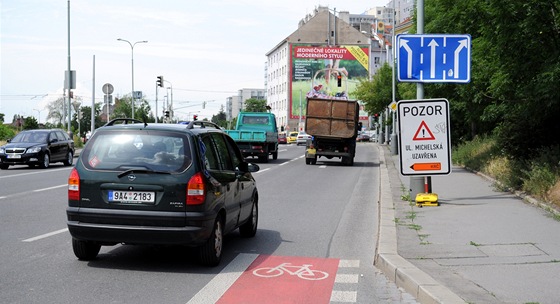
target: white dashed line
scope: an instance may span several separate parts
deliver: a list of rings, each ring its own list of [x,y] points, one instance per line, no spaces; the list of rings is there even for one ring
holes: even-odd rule
[[[23,240],[23,242],[31,242],[45,238],[62,233],[68,231],[68,228],[63,228],[65,229],[62,229],[52,232],[41,235],[31,238]]]

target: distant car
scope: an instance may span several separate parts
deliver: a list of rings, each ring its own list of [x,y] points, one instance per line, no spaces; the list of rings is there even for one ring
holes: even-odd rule
[[[258,165],[246,162],[235,142],[218,125],[203,121],[193,121],[187,124],[147,123],[121,117],[96,130],[83,150],[68,178],[67,226],[72,237],[72,245],[75,256],[81,260],[91,260],[96,258],[102,246],[110,246],[118,244],[145,245],[179,245],[197,247],[201,264],[211,266],[218,265],[223,254],[224,235],[237,229],[242,237],[254,237],[257,231],[259,197],[256,182],[251,173],[259,170]]]
[[[289,144],[292,143],[296,143],[297,141],[298,132],[290,132],[288,135],[287,139],[287,143]]]
[[[0,148],[0,169],[8,169],[10,165],[27,165],[30,167],[40,166],[42,168],[48,168],[51,163],[62,162],[66,166],[71,166],[73,163],[73,159],[75,151],[74,142],[66,132],[60,129],[37,129],[35,130],[26,130],[19,133],[6,144]]]
[[[287,144],[287,138],[286,133],[279,133],[278,136],[278,144]]]
[[[356,139],[357,142],[367,142],[371,140],[369,139],[371,139],[369,135],[364,133],[362,133],[358,135]]]
[[[308,134],[303,131],[302,131],[298,133],[296,143],[298,145],[302,144],[304,145],[306,144],[308,139],[311,140],[312,136]]]

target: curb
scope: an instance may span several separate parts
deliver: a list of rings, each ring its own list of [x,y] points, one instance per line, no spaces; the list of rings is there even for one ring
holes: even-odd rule
[[[389,175],[385,158],[384,149],[378,145],[380,153],[380,181],[388,181],[386,182],[380,182],[379,196],[379,202],[378,237],[374,261],[374,265],[378,268],[392,281],[398,286],[413,296],[421,303],[466,303],[465,301],[446,287],[439,283],[434,279],[398,254],[397,245],[397,230],[395,220],[395,208],[392,196]]]

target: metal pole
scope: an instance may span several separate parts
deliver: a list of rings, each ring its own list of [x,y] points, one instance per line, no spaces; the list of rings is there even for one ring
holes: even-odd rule
[[[135,114],[134,106],[135,102],[134,89],[134,57],[133,52],[134,46],[138,43],[145,43],[149,42],[145,40],[143,41],[138,41],[134,43],[131,43],[130,41],[123,39],[119,38],[116,40],[126,42],[130,45],[131,49],[131,54],[132,78],[132,83],[131,102],[131,107],[132,113],[131,118],[134,119],[134,112]]]
[[[132,85],[131,102],[131,106],[132,116],[131,114],[132,119],[134,119],[135,113],[135,105],[134,86],[134,68],[133,51],[134,45],[131,45],[131,65],[132,67],[131,72],[132,78]],[[129,43],[130,45],[130,42]]]
[[[417,194],[424,192],[424,183],[425,185],[424,178],[426,177],[420,176],[410,176],[410,198],[414,200]],[[424,0],[417,0],[417,34],[424,34]],[[417,83],[417,99],[424,99],[424,88],[422,83]]]
[[[169,110],[170,118],[171,122],[172,122],[174,118],[173,101],[173,90],[172,83],[166,80],[163,80],[168,83],[171,86],[166,89],[170,89],[170,101]]]
[[[300,88],[299,105],[299,116],[298,131],[300,127],[301,129],[302,115],[302,91]]]
[[[156,82],[156,91],[155,106],[156,106],[155,111],[156,115],[155,116],[155,120],[157,124],[158,122],[158,85]]]
[[[395,49],[394,44],[395,46],[396,23],[395,16],[396,18],[395,3],[396,0],[393,0],[393,4],[392,33],[392,102],[396,102],[396,97],[395,74]],[[392,155],[397,155],[398,151],[396,125],[397,127],[396,120],[396,116],[394,111],[392,114],[393,120],[391,138],[391,149]]]
[[[70,95],[71,85],[71,77],[72,79],[71,70],[71,66],[70,45],[70,0],[68,0],[68,13],[67,11],[68,19],[68,35],[67,39],[68,43],[68,53],[67,57],[68,69],[67,83],[68,95],[68,126],[67,128],[69,134],[71,130],[71,99]]]
[[[95,84],[95,55],[93,55],[93,68],[92,93],[91,113],[91,124],[90,129],[92,135],[95,129]]]

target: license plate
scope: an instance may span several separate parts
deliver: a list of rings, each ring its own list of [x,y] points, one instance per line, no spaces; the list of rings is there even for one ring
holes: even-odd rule
[[[108,191],[108,200],[111,202],[134,203],[155,203],[155,192],[131,191]]]
[[[21,159],[21,155],[17,154],[9,154],[8,153],[7,158],[12,159]]]

